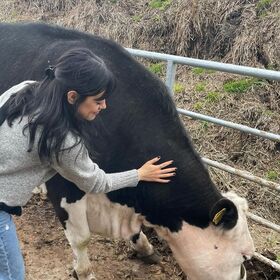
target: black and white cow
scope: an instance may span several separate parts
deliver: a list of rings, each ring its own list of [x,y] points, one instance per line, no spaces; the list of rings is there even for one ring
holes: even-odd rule
[[[87,253],[87,246],[92,232],[115,238],[133,239],[136,250],[145,256],[152,256],[155,251],[141,230],[142,225],[154,228],[158,235],[167,241],[178,263],[191,280],[231,280],[246,279],[245,271],[241,263],[253,255],[254,247],[248,228],[246,218],[247,205],[245,200],[232,193],[221,194],[210,179],[208,172],[194,148],[179,118],[174,104],[164,84],[139,63],[123,48],[111,41],[77,31],[42,24],[33,23],[29,24],[0,24],[0,92],[3,92],[13,85],[27,79],[41,79],[47,66],[54,63],[62,53],[74,47],[86,47],[102,58],[117,78],[117,86],[113,95],[107,100],[108,108],[88,128],[88,147],[94,160],[107,172],[116,172],[138,167],[148,159],[158,155],[164,160],[173,159],[178,169],[176,177],[168,184],[164,185],[156,183],[141,182],[137,187],[124,189],[105,194],[85,194],[70,182],[57,175],[47,182],[48,195],[62,224],[75,256],[74,267],[79,279],[94,279]]]

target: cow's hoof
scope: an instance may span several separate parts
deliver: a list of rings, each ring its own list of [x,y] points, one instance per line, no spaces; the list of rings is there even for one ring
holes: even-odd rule
[[[161,261],[161,256],[156,252],[153,253],[153,254],[146,256],[142,256],[144,255],[137,254],[137,258],[140,259],[143,263],[148,264],[159,264]]]
[[[93,273],[89,274],[91,275],[86,276],[82,276],[78,277],[77,273],[74,269],[72,275],[75,279],[80,280],[97,280],[97,279]]]

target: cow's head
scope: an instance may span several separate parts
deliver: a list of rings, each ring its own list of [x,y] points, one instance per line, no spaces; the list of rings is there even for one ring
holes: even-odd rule
[[[244,260],[250,259],[254,252],[254,245],[248,229],[246,214],[248,208],[246,200],[233,193],[227,193],[213,208],[210,214],[211,223],[204,229],[189,224],[184,221],[182,228],[177,232],[172,232],[168,229],[163,227],[155,227],[155,229],[160,236],[167,241],[177,261],[190,280],[241,280],[246,279],[246,272],[243,264]]]

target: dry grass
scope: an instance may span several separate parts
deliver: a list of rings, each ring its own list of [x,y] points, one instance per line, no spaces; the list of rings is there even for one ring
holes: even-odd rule
[[[184,0],[171,1],[164,9],[153,8],[149,5],[151,1],[90,0],[86,1],[76,0],[13,0],[9,1],[5,0],[8,4],[2,6],[12,6],[14,10],[33,14],[32,18],[56,23],[101,35],[115,40],[128,47],[140,48],[202,58],[212,58],[225,61],[250,65],[260,65],[277,68],[279,63],[280,52],[278,46],[280,35],[280,3],[276,0],[212,0],[206,1]]]

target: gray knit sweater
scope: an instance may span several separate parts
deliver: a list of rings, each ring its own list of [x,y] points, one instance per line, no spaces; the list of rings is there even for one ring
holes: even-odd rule
[[[135,187],[138,183],[138,173],[135,169],[121,173],[107,174],[92,162],[85,147],[80,145],[77,146],[68,151],[62,153],[60,164],[43,164],[39,158],[36,145],[31,152],[27,152],[28,142],[28,136],[23,135],[22,130],[27,121],[26,117],[19,123],[15,120],[13,126],[9,127],[6,121],[0,126],[0,202],[3,202],[10,206],[22,206],[26,204],[31,197],[33,189],[48,180],[57,173],[75,184],[82,190],[88,193],[90,192],[97,193],[104,192],[104,193],[126,187]],[[11,95],[33,81],[26,81],[13,87],[0,96],[0,107],[4,104]],[[70,148],[75,141],[73,135],[69,134],[66,138],[64,146]]]

